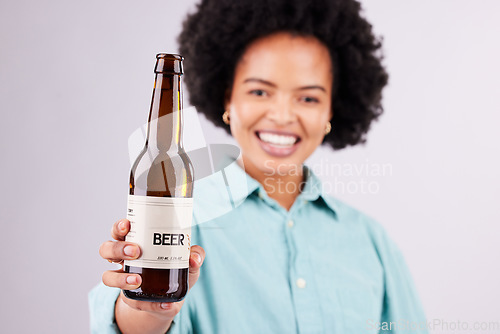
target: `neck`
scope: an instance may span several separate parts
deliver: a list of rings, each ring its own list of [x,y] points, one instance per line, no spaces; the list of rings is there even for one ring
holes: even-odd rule
[[[269,197],[277,201],[281,206],[287,210],[291,208],[296,199],[303,189],[304,183],[304,176],[302,167],[294,169],[289,173],[274,173],[272,174],[261,171],[257,169],[249,163],[245,164],[244,158],[243,161],[239,161],[241,166],[242,162],[246,173],[259,182],[263,187]]]

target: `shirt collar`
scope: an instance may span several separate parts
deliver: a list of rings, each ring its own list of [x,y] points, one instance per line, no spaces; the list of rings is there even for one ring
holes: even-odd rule
[[[238,164],[238,159],[226,155],[221,161],[219,170],[204,178],[195,181],[194,186],[194,215],[197,223],[201,223],[221,216],[229,212],[244,202],[252,193],[260,194],[261,198],[268,200],[267,195],[261,184],[246,173],[242,167]],[[333,198],[324,193],[324,189],[322,181],[318,178],[310,168],[304,165],[305,178],[306,182],[304,188],[295,201],[323,202],[334,214],[337,222],[338,220],[338,207]]]
[[[237,159],[227,155],[225,155],[212,164],[216,167],[208,176],[196,179],[196,165],[195,168],[195,179],[193,189],[194,204],[193,209],[194,220],[193,224],[198,224],[212,220],[222,216],[231,211],[242,203],[251,194],[258,189],[259,183],[248,175],[244,171],[238,164]]]
[[[232,159],[232,162],[225,168],[223,172],[225,177],[232,202],[235,207],[239,205],[249,196],[256,191],[261,187],[260,183],[247,174],[244,170],[238,163],[238,161],[233,158],[228,157],[228,159]]]
[[[306,200],[312,202],[316,202],[323,201],[326,205],[334,214],[337,221],[338,221],[338,215],[339,209],[337,204],[333,198],[327,194],[324,190],[325,189],[324,184],[314,172],[308,166],[304,165],[304,170],[305,178],[306,182],[304,188],[300,194],[298,199]]]

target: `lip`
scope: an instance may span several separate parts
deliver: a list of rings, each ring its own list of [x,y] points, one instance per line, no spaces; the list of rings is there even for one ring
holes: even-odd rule
[[[275,157],[287,157],[293,154],[298,148],[301,142],[301,138],[296,134],[291,132],[275,130],[259,130],[254,133],[257,140],[261,148],[268,154]],[[284,135],[296,137],[298,139],[294,145],[285,147],[285,146],[281,147],[262,141],[259,137],[258,133],[270,133],[280,135]]]

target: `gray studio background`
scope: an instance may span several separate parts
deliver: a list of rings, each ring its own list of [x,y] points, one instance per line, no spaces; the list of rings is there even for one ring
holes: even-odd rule
[[[156,52],[177,52],[176,39],[184,15],[193,8],[195,1],[116,1],[0,0],[0,21],[1,198],[0,218],[1,224],[0,333],[89,333],[87,294],[110,265],[98,256],[98,245],[109,238],[109,230],[114,221],[125,216],[129,167],[129,136],[146,121],[154,78],[153,71]],[[498,98],[500,67],[500,49],[498,41],[500,2],[493,0],[466,1],[448,0],[363,0],[363,4],[376,32],[385,37],[386,64],[390,73],[390,85],[384,95],[385,114],[372,128],[367,145],[336,152],[321,148],[309,161],[318,166],[331,164],[343,167],[340,174],[325,170],[319,175],[330,184],[337,185],[336,196],[378,219],[402,249],[415,280],[429,320],[452,323],[500,322],[500,281],[499,142],[500,104]],[[201,118],[199,123],[208,142],[230,142],[227,136]],[[368,171],[378,166],[391,166],[380,176]],[[436,325],[433,333],[453,333],[448,328]],[[500,333],[483,325],[483,329],[467,333]],[[201,133],[187,129],[196,140],[203,140]],[[363,181],[371,190],[362,191]],[[347,168],[358,168],[353,176]]]

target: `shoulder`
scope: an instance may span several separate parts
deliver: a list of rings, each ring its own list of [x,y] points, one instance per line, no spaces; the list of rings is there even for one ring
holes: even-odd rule
[[[385,233],[385,229],[375,218],[368,214],[345,202],[331,195],[327,194],[322,194],[322,198],[335,213],[340,223],[347,224],[353,226],[357,226],[365,228],[371,232],[376,233]]]
[[[390,252],[399,252],[396,245],[389,235],[385,227],[376,219],[372,216],[358,209],[353,206],[330,195],[327,194],[322,196],[324,200],[334,211],[338,222],[346,228],[352,230],[366,234],[377,249],[383,249],[390,248]]]
[[[321,199],[326,206],[322,205],[315,207],[330,210],[334,213],[336,221],[342,226],[351,231],[355,231],[362,230],[372,235],[385,235],[386,233],[382,225],[375,219],[371,216],[349,204],[333,196],[325,190],[330,188],[316,175],[312,168],[304,165],[307,176],[307,182],[304,190],[305,196],[310,198],[312,200]]]
[[[361,211],[350,205],[331,196],[324,196],[325,202],[330,201],[332,207],[335,207],[339,223],[338,226],[347,231],[346,235],[356,235],[371,244],[371,247],[375,252],[379,262],[383,268],[388,280],[393,283],[397,281],[411,281],[411,275],[402,251],[398,245],[380,222],[373,217]]]

